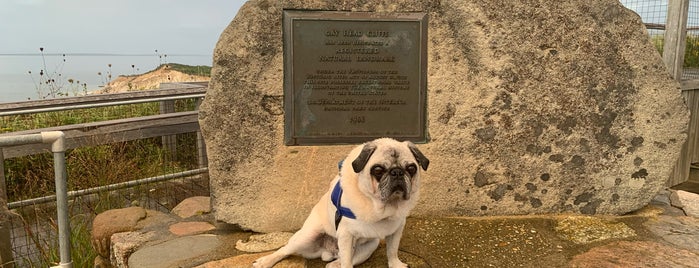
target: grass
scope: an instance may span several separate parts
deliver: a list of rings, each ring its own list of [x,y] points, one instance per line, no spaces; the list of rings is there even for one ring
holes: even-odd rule
[[[143,74],[147,74],[153,72],[162,68],[167,68],[191,75],[205,76],[210,77],[211,75],[211,66],[200,65],[194,66],[175,63],[168,63],[166,64],[162,64],[153,70],[149,71]],[[139,76],[137,75],[127,75],[128,77],[135,76]]]
[[[686,38],[686,45],[684,59],[683,68],[699,68],[699,36],[688,35]],[[651,41],[655,46],[658,51],[662,56],[663,53],[664,39],[664,35],[651,35]]]
[[[206,76],[210,77],[211,75],[211,67],[209,66],[192,66],[174,63],[170,63],[172,64],[168,64],[171,69],[179,71],[188,74],[193,75]]]

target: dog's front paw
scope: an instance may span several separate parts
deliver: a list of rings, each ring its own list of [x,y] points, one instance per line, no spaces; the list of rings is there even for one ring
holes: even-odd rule
[[[338,259],[334,261],[326,264],[325,268],[340,268],[341,266],[339,259]]]
[[[407,268],[410,267],[406,264],[397,259],[394,260],[389,262],[389,268]]]
[[[252,265],[253,268],[271,268],[274,264],[275,263],[270,263],[270,256],[266,256],[258,259],[253,262]]]

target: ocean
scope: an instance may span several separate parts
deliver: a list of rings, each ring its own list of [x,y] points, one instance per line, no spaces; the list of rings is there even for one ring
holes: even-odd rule
[[[162,63],[177,63],[189,65],[212,65],[212,55],[168,55],[164,57],[155,54],[149,55],[88,54],[47,54],[43,56],[39,54],[0,54],[0,103],[39,99],[38,90],[41,70],[44,70],[44,75],[52,75],[54,80],[63,82],[63,91],[71,95],[83,89],[77,86],[77,81],[81,84],[86,83],[88,91],[95,90],[108,82],[108,74],[110,71],[113,79],[121,75],[128,75],[144,73],[154,69]],[[74,84],[68,83],[69,78],[73,80]]]

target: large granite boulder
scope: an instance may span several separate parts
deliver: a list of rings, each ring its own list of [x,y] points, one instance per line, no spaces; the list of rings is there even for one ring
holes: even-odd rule
[[[428,67],[428,143],[419,146],[432,162],[423,179],[421,200],[413,215],[498,215],[567,212],[589,214],[623,214],[639,208],[648,203],[667,180],[685,139],[688,114],[677,83],[670,78],[639,17],[615,0],[574,1],[482,1],[354,0],[276,1],[254,0],[246,3],[222,34],[215,50],[213,72],[209,90],[200,112],[200,121],[209,155],[213,210],[217,219],[257,231],[278,231],[299,229],[315,201],[328,189],[328,183],[336,173],[336,164],[353,146],[285,146],[283,142],[283,61],[281,19],[283,9],[343,10],[387,12],[423,11],[429,14]]]

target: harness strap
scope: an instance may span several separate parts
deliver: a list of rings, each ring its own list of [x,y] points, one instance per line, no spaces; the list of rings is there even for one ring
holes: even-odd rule
[[[350,208],[345,207],[341,206],[341,199],[343,191],[340,184],[340,180],[339,179],[332,191],[331,196],[331,201],[336,208],[335,219],[335,227],[336,231],[343,216],[352,219],[356,219],[356,217]],[[342,168],[343,161],[338,162],[338,170]]]

